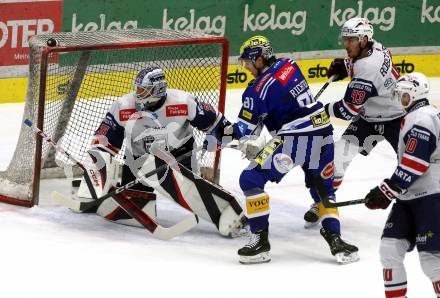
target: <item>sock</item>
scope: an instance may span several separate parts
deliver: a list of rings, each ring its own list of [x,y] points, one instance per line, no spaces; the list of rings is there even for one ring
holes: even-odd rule
[[[405,298],[407,291],[407,286],[406,273],[404,267],[396,269],[388,268],[383,268],[383,274],[385,290],[385,294],[386,298]]]
[[[436,297],[440,298],[440,280],[436,281],[434,281],[433,284],[434,289],[436,296]]]

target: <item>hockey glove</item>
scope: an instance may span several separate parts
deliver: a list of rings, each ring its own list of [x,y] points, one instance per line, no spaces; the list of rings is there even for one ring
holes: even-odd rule
[[[255,159],[259,152],[265,147],[266,143],[266,137],[263,135],[258,136],[254,135],[250,135],[252,136],[245,137],[249,139],[242,141],[243,138],[238,142],[241,143],[240,147],[238,148],[245,156],[248,160],[252,160]]]
[[[216,151],[226,144],[232,141],[233,137],[233,126],[223,115],[220,120],[207,134],[203,143],[203,149],[207,151],[212,152]]]
[[[365,198],[365,204],[367,208],[372,209],[386,209],[390,204],[392,200],[397,198],[399,194],[403,194],[403,190],[397,185],[389,179],[385,179],[380,185],[374,188],[369,192]]]
[[[335,74],[337,75],[334,81],[337,81],[345,79],[347,76],[348,78],[348,73],[346,68],[344,59],[340,58],[337,58],[332,61],[332,62],[327,73],[327,77],[329,78],[333,75]]]

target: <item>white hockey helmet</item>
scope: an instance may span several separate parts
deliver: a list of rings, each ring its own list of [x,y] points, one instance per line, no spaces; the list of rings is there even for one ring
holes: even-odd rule
[[[156,66],[152,66],[141,70],[137,75],[133,83],[136,90],[136,109],[139,111],[145,111],[148,107],[149,104],[153,103],[158,101],[166,96],[166,92],[167,84],[166,79],[164,73],[162,69]]]
[[[417,72],[406,74],[400,77],[396,83],[393,92],[393,100],[397,101],[402,104],[404,108],[411,106],[413,102],[427,97],[429,93],[429,82],[427,78],[424,74]],[[406,97],[405,103],[401,102],[403,97]]]
[[[355,17],[350,19],[345,22],[341,30],[341,36],[342,38],[351,37],[358,37],[359,41],[363,39],[364,36],[367,36],[368,40],[369,41],[373,41],[373,34],[374,32],[373,27],[367,18],[365,18]]]

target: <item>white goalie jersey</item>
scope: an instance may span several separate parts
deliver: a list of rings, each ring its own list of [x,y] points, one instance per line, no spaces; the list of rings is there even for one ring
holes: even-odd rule
[[[164,104],[158,109],[153,112],[145,111],[140,113],[136,111],[135,105],[136,97],[135,93],[130,93],[123,96],[115,101],[106,116],[103,122],[95,134],[92,144],[93,147],[98,147],[112,154],[116,154],[121,148],[124,138],[126,139],[127,150],[135,157],[143,156],[145,153],[149,153],[149,148],[153,142],[158,146],[167,151],[171,151],[180,147],[193,137],[193,126],[203,131],[207,131],[217,123],[222,115],[216,111],[213,107],[208,104],[198,102],[191,94],[178,90],[169,89]]]

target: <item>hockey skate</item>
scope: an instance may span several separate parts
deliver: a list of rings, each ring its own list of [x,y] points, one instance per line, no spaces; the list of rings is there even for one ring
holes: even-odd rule
[[[320,228],[320,234],[322,235],[329,245],[332,255],[335,256],[337,262],[341,264],[347,264],[355,262],[359,260],[358,252],[358,248],[356,246],[346,243],[339,235],[332,233],[324,228]]]
[[[238,250],[238,254],[240,257],[239,262],[243,264],[250,264],[265,263],[271,261],[270,254],[270,244],[268,240],[268,230],[262,230],[250,234],[250,239],[248,243],[242,248]]]
[[[305,220],[304,228],[310,228],[316,226],[320,222],[318,205],[317,203],[313,203],[310,208],[304,215],[304,222]]]

